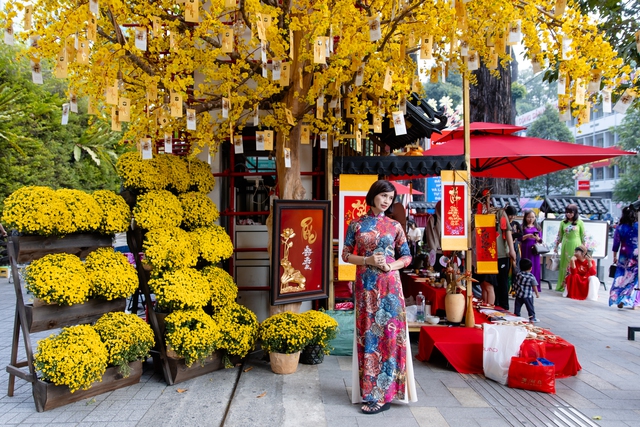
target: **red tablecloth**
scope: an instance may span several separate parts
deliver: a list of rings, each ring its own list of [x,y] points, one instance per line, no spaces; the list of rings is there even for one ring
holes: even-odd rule
[[[431,308],[431,314],[436,314],[438,310],[445,311],[445,304],[446,288],[436,288],[424,281],[419,281],[422,279],[417,276],[401,273],[401,279],[403,286],[403,292],[405,297],[413,296],[414,300],[420,291],[425,295],[425,300],[430,302]]]
[[[419,351],[416,358],[423,362],[429,360],[435,348],[444,356],[457,372],[469,374],[483,374],[483,330],[476,328],[453,327],[423,326],[420,331],[419,342]],[[545,342],[546,352],[546,358],[556,365],[556,377],[560,378],[574,376],[581,369],[574,346],[558,336],[557,343]]]

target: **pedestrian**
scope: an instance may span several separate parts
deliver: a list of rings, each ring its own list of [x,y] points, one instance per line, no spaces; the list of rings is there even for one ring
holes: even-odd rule
[[[565,277],[566,289],[566,296],[573,299],[584,300],[588,297],[591,280],[597,280],[596,274],[597,274],[596,265],[585,245],[580,245],[575,248],[574,255],[570,260],[569,274]]]
[[[537,283],[537,290],[541,292],[541,256],[535,253],[533,249],[536,243],[542,243],[542,231],[537,221],[535,213],[531,210],[525,210],[524,212],[522,230],[523,228],[523,233],[520,239],[521,257],[528,259],[532,262],[532,273],[536,279]]]
[[[514,314],[520,318],[521,308],[524,303],[529,317],[529,323],[534,323],[539,321],[535,315],[533,294],[535,293],[536,298],[539,298],[539,294],[537,288],[537,283],[535,278],[531,271],[532,267],[532,264],[530,260],[526,258],[520,258],[519,266],[520,271],[517,276],[514,285],[515,295],[514,310]]]
[[[366,202],[370,209],[366,214],[350,223],[347,230],[342,257],[344,261],[357,266],[354,290],[356,318],[355,322],[356,338],[353,364],[352,403],[363,402],[362,413],[374,414],[389,410],[392,399],[396,398],[405,402],[417,400],[404,300],[399,270],[408,266],[412,260],[404,230],[398,222],[389,218],[396,194],[393,184],[385,180],[377,180],[370,188],[366,196]]]
[[[570,261],[574,253],[576,247],[584,244],[584,222],[579,218],[578,207],[574,204],[568,204],[565,209],[565,218],[560,224],[559,230],[555,242],[554,253],[558,254],[558,246],[561,249],[556,290],[560,292],[564,291],[565,287],[565,278],[568,272]]]
[[[410,247],[412,257],[416,257],[418,250],[418,244],[422,239],[422,229],[418,228],[414,220],[408,220],[408,229],[407,236]]]
[[[616,271],[610,291],[609,306],[616,305],[620,308],[627,307],[635,309],[640,303],[640,293],[638,290],[638,265],[637,261],[638,251],[638,229],[637,214],[631,205],[622,209],[622,215],[616,228],[614,234],[613,249],[613,261],[616,266]]]
[[[496,212],[497,228],[497,237],[496,241],[497,245],[498,267],[497,282],[495,289],[495,305],[507,310],[509,309],[509,275],[512,264],[516,262],[516,254],[513,242],[511,227],[508,221],[508,216],[505,209],[500,209]]]
[[[441,222],[440,218],[441,214],[441,201],[438,201],[435,206],[434,213],[428,217],[423,236],[425,246],[427,251],[435,250],[436,256],[433,267],[436,272],[440,272],[443,268],[439,261],[443,254],[441,243]]]

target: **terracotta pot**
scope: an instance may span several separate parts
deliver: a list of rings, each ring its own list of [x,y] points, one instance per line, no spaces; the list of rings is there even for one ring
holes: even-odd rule
[[[274,373],[286,375],[287,374],[291,374],[296,372],[299,363],[300,351],[292,354],[274,353],[269,353],[271,368]]]
[[[445,305],[446,317],[449,322],[454,323],[460,323],[463,319],[465,307],[465,296],[462,294],[447,294],[445,297]]]

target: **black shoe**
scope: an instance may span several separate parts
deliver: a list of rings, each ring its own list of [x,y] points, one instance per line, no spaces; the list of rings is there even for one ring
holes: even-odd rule
[[[362,408],[362,412],[365,414],[375,414],[386,411],[391,408],[390,407],[390,402],[385,403],[381,406],[379,402],[367,402]]]

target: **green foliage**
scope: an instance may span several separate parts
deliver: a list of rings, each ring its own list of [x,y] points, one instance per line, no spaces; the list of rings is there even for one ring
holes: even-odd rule
[[[0,116],[0,201],[0,209],[5,198],[18,188],[29,185],[42,185],[54,188],[70,188],[88,190],[104,189],[119,190],[119,180],[113,166],[118,152],[124,151],[126,147],[118,145],[117,140],[102,122],[91,124],[89,115],[72,113],[66,126],[61,125],[62,104],[68,101],[64,97],[66,82],[45,77],[45,85],[32,84],[30,66],[25,60],[15,61],[16,49],[2,45],[0,49]],[[74,158],[74,147],[79,147],[79,156]]]
[[[524,195],[531,196],[557,194],[573,194],[574,190],[574,181],[572,177],[572,173],[570,169],[564,170],[540,176],[527,181],[521,181],[520,187]],[[553,106],[548,106],[544,113],[527,129],[527,136],[559,141],[569,142],[573,142],[573,136],[570,131],[563,122],[560,122],[558,111]]]
[[[519,74],[518,83],[524,86],[526,90],[525,96],[516,100],[517,114],[523,114],[557,100],[557,84],[550,84],[543,81],[543,73],[539,73],[534,75],[532,69],[527,69]]]
[[[620,157],[615,160],[622,172],[619,181],[615,184],[613,198],[617,201],[629,202],[637,200],[640,195],[640,160],[637,156],[624,156]],[[640,148],[640,106],[636,105],[635,107],[629,109],[622,123],[618,128],[619,143],[619,147],[623,149],[638,152]]]
[[[438,102],[442,97],[447,96],[453,100],[453,107],[462,104],[462,78],[460,74],[456,72],[450,72],[446,82],[444,83],[440,82],[436,83],[426,83],[424,86],[426,95],[425,99],[434,99]]]
[[[517,82],[513,82],[511,86],[511,93],[513,98],[517,100],[519,99],[523,99],[527,94],[527,90],[525,86],[524,85]]]

